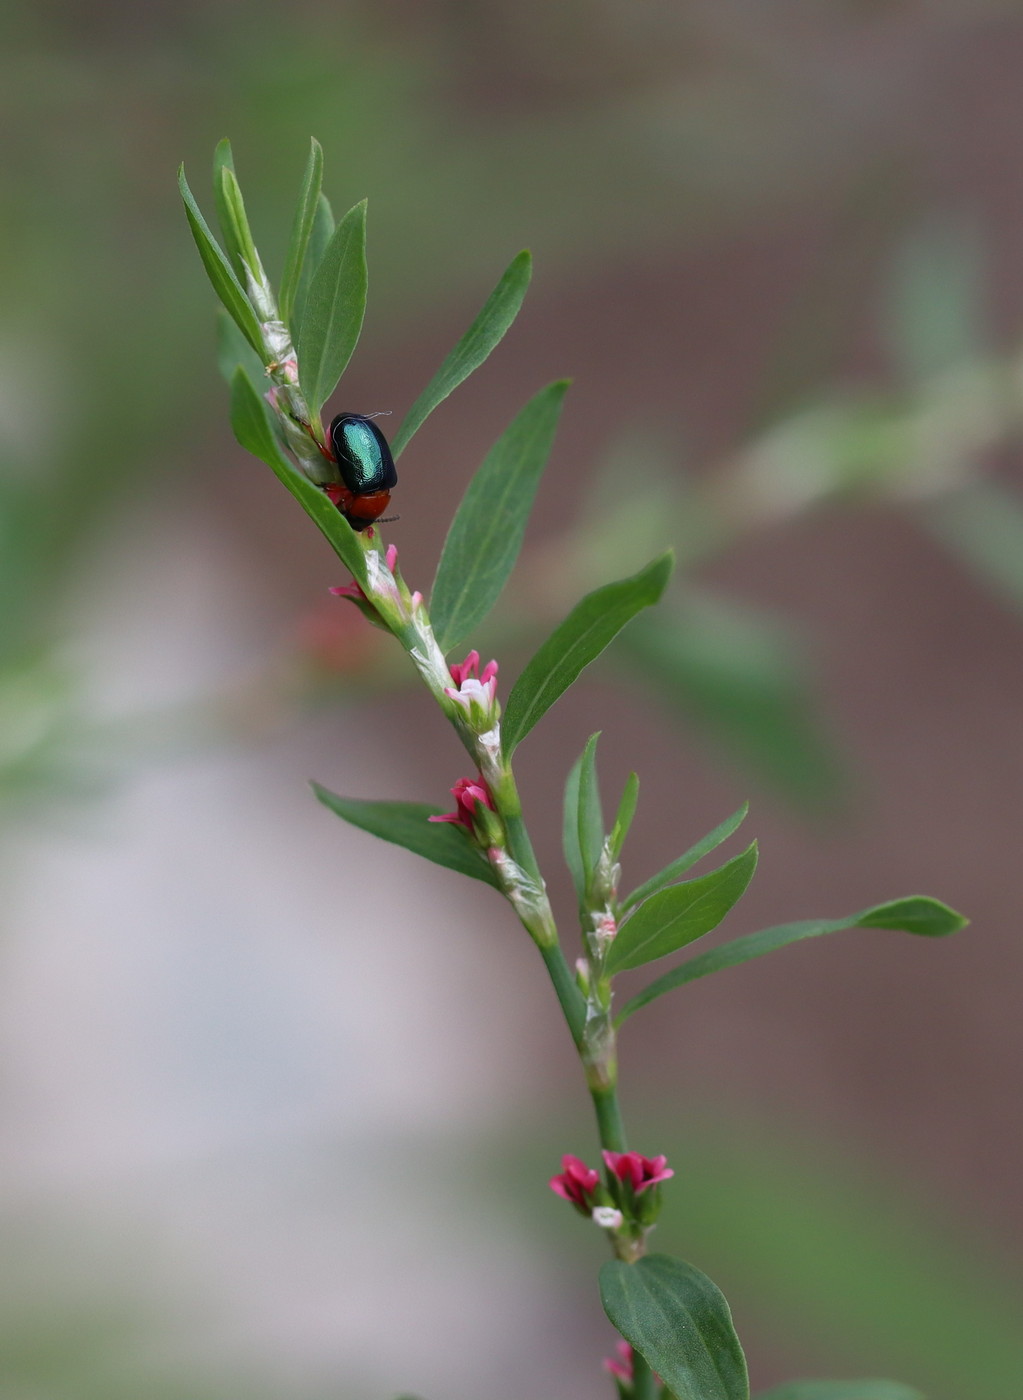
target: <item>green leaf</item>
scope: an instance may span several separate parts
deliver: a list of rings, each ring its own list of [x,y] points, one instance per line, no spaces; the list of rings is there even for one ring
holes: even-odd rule
[[[244,369],[250,382],[254,386],[266,382],[265,367],[235,323],[222,307],[217,307],[217,362],[219,371],[230,387],[235,371],[239,366]]]
[[[297,341],[312,280],[321,263],[335,231],[335,221],[329,201],[321,192],[316,203],[312,229],[295,294],[291,319],[289,323],[293,336]]]
[[[281,318],[290,327],[292,313],[319,206],[323,164],[322,148],[315,138],[311,138],[309,158],[304,174],[280,287],[279,306]]]
[[[745,1360],[725,1298],[715,1284],[692,1265],[663,1254],[653,1254],[631,1265],[618,1260],[606,1262],[599,1273],[603,1307],[614,1326],[660,1376],[675,1400],[749,1400],[749,1385]]]
[[[611,835],[611,843],[612,853],[615,859],[620,855],[631,826],[637,808],[639,789],[639,781],[637,773],[631,772],[626,782],[616,815]]]
[[[741,824],[748,813],[749,806],[747,802],[683,854],[631,893],[622,903],[622,909],[626,911],[641,903],[661,889],[677,880],[695,864],[725,841]]]
[[[596,747],[600,736],[598,732],[591,736],[586,745],[580,760],[577,821],[580,854],[584,876],[584,888],[587,887],[599,860],[604,838],[604,826],[601,800],[596,768]]]
[[[264,461],[298,501],[322,532],[358,583],[364,588],[368,585],[365,557],[354,530],[322,491],[311,483],[285,456],[278,443],[272,427],[267,406],[252,386],[243,368],[239,367],[233,376],[231,396],[231,425],[240,445]]]
[[[755,841],[747,850],[708,875],[663,889],[645,902],[621,926],[608,954],[607,967],[613,973],[636,967],[674,952],[699,938],[716,927],[744,893],[757,866],[757,846]]]
[[[392,454],[396,459],[428,417],[441,402],[487,359],[510,327],[519,311],[531,278],[532,263],[529,251],[524,249],[513,260],[470,328],[446,358],[433,378],[411,407],[391,443]]]
[[[670,550],[634,576],[600,587],[582,599],[533,656],[517,680],[508,698],[501,726],[504,755],[509,758],[517,745],[578,677],[638,612],[658,601],[670,577],[674,560]]]
[[[312,412],[318,412],[332,393],[349,361],[358,341],[365,312],[367,291],[366,236],[366,203],[365,199],[347,213],[336,228],[310,284],[297,335],[297,349],[303,390]]]
[[[915,1389],[894,1381],[878,1379],[867,1379],[858,1381],[831,1381],[813,1380],[792,1382],[759,1394],[754,1400],[924,1400],[922,1393]]]
[[[586,880],[579,839],[579,796],[582,755],[570,769],[565,786],[563,812],[563,848],[566,864],[571,874],[578,898],[581,902],[585,894]]]
[[[428,817],[442,814],[442,809],[425,804],[396,801],[372,801],[342,797],[313,782],[312,786],[317,799],[349,823],[380,838],[401,846],[440,865],[497,887],[497,880],[489,863],[472,845],[466,832],[450,823],[429,822]]]
[[[215,292],[258,355],[262,358],[263,351],[257,318],[240,283],[227,259],[211,233],[188,186],[182,165],[179,169],[178,183],[189,224],[201,258]]]
[[[430,609],[436,636],[443,650],[448,651],[485,617],[499,596],[517,558],[539,480],[548,459],[568,381],[557,381],[542,390],[523,408],[485,458],[468,487],[448,532],[434,583]]]
[[[255,271],[259,261],[251,233],[240,188],[234,170],[230,143],[225,139],[218,144],[215,152],[213,182],[218,216],[229,260],[243,287],[245,286],[245,265]]]
[[[915,896],[875,906],[856,914],[834,920],[811,920],[770,927],[721,945],[688,961],[655,981],[627,1004],[616,1019],[618,1025],[635,1011],[674,988],[728,967],[737,965],[802,940],[855,927],[888,929],[933,937],[946,936],[965,927],[969,921],[940,901],[924,896]]]
[[[233,151],[230,140],[225,137],[220,140],[215,148],[213,166],[214,185],[218,182],[220,170],[225,167],[234,171]]]
[[[225,168],[234,172],[233,154],[230,141],[224,137],[215,148],[213,164],[213,188],[215,204],[226,251],[229,260],[236,274],[240,279],[244,276],[241,261],[240,247],[234,237],[221,179],[221,173]]]

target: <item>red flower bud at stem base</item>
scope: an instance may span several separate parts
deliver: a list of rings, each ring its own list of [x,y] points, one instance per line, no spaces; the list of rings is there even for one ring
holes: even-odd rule
[[[585,1163],[575,1156],[568,1154],[562,1158],[562,1172],[551,1178],[549,1184],[551,1189],[575,1206],[583,1214],[590,1215],[595,1203],[595,1197],[600,1185],[599,1173],[595,1170],[587,1167]]]
[[[616,1343],[617,1357],[605,1358],[602,1363],[605,1370],[626,1385],[631,1385],[633,1381],[633,1347],[626,1341],[622,1340]]]
[[[637,1195],[674,1175],[674,1170],[667,1167],[667,1157],[662,1155],[650,1160],[636,1152],[617,1153],[606,1150],[601,1154],[610,1172]]]
[[[483,777],[474,778],[460,778],[451,790],[456,802],[456,810],[452,813],[431,816],[427,819],[432,822],[450,822],[463,825],[472,835],[476,834],[475,820],[477,803],[491,810],[497,810]]]

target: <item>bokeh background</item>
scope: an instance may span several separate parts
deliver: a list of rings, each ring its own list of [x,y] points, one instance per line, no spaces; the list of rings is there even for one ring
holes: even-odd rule
[[[310,133],[323,142],[335,210],[370,196],[371,314],[336,408],[404,412],[520,246],[532,246],[538,270],[521,319],[492,360],[431,419],[403,460],[393,538],[412,584],[427,581],[459,493],[494,438],[535,388],[566,373],[576,379],[511,599],[478,641],[507,677],[579,593],[673,543],[682,563],[676,591],[558,706],[521,752],[522,783],[556,902],[571,912],[558,849],[560,784],[595,727],[609,791],[635,766],[644,785],[625,875],[642,880],[750,796],[762,868],[724,934],[928,891],[970,913],[973,927],[947,943],[851,932],[697,984],[631,1022],[623,1043],[623,1088],[637,1146],[669,1153],[678,1175],[657,1241],[707,1270],[731,1297],[757,1387],[794,1375],[896,1374],[938,1400],[1018,1400],[1023,1390],[1018,866],[1023,785],[1023,495],[1023,13],[1007,0],[433,0],[290,4],[85,2],[2,7],[3,313],[0,329],[0,786],[5,842],[0,1034],[0,1393],[12,1400],[316,1400],[421,1394],[435,1400],[608,1394],[598,1363],[613,1341],[594,1289],[604,1245],[545,1188],[562,1152],[596,1155],[577,1071],[535,953],[493,894],[343,827],[309,797],[307,777],[352,794],[440,801],[463,767],[459,748],[355,612],[325,594],[341,578],[326,546],[269,474],[233,444],[214,364],[213,305],[179,206],[173,173],[182,157],[200,199],[215,140],[229,134],[267,266],[279,266]]]

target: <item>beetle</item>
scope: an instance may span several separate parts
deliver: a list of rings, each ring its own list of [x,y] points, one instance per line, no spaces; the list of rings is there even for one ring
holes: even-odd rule
[[[336,416],[330,424],[329,441],[343,481],[324,486],[324,491],[358,533],[367,528],[383,514],[389,503],[391,490],[397,485],[397,474],[390,448],[383,433],[368,416],[346,411]]]

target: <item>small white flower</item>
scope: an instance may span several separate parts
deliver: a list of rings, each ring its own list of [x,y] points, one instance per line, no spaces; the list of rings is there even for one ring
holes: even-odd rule
[[[623,1223],[624,1216],[621,1211],[613,1207],[607,1206],[596,1206],[592,1212],[592,1220],[602,1229],[618,1229]]]

